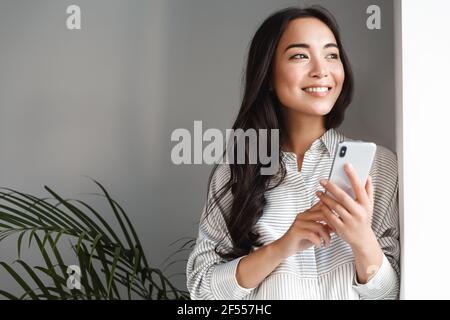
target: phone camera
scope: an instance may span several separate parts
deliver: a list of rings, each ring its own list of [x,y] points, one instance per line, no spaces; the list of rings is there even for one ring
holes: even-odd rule
[[[346,153],[347,148],[348,147],[344,146],[340,149],[340,154],[339,152],[340,157],[344,157]]]

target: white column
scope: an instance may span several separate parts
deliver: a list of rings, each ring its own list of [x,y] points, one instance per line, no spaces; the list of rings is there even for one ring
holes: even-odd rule
[[[397,33],[397,56],[399,63],[397,69],[398,78],[397,147],[400,163],[401,187],[403,194],[401,198],[402,242],[402,282],[401,299],[450,299],[450,140],[450,0],[403,0],[396,0],[396,19],[401,32]]]

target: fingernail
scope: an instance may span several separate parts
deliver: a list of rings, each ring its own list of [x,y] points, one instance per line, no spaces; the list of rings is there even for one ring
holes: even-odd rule
[[[322,186],[326,186],[327,184],[327,180],[323,179],[322,180],[321,178],[320,183]]]
[[[346,165],[347,170],[353,170],[353,165],[352,167],[351,163],[347,162]]]

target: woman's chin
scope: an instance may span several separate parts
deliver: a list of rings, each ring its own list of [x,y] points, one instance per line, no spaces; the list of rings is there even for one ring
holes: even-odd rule
[[[308,107],[309,111],[308,113],[313,116],[324,116],[328,114],[332,109],[333,108],[328,105],[325,106],[321,105],[317,105],[315,106],[311,106],[309,109]]]
[[[299,105],[301,106],[298,105],[294,107],[285,107],[286,109],[290,111],[299,112],[309,116],[324,116],[328,114],[332,109],[332,105],[328,103],[315,103],[317,104]]]

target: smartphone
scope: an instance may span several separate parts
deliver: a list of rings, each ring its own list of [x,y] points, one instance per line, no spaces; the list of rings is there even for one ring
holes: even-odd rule
[[[337,185],[354,199],[356,199],[352,185],[344,169],[344,165],[348,162],[352,164],[358,175],[361,184],[364,186],[367,180],[376,152],[376,144],[371,142],[355,141],[343,141],[345,142],[340,142],[336,150],[329,178],[329,180]],[[326,194],[336,200],[334,196],[330,193]]]

